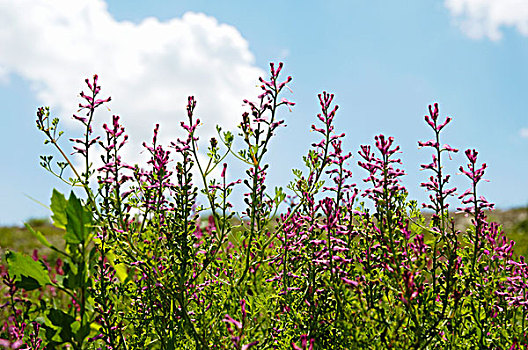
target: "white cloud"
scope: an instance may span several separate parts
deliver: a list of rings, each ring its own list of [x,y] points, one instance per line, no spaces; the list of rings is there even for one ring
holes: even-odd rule
[[[0,77],[5,77],[6,73],[18,75],[30,81],[38,99],[72,125],[71,115],[76,112],[80,90],[87,91],[83,80],[97,72],[103,88],[101,98],[112,95],[111,112],[100,109],[97,115],[99,125],[110,121],[112,113],[120,115],[131,138],[128,155],[140,153],[142,140],[151,140],[154,124],[160,122],[160,140],[166,144],[175,139],[179,129],[179,121],[186,118],[185,108],[188,95],[195,95],[198,101],[197,112],[203,123],[201,140],[205,141],[215,133],[216,123],[232,129],[238,123],[242,108],[242,99],[255,97],[257,78],[264,73],[256,66],[247,42],[233,26],[218,23],[216,19],[202,14],[188,12],[181,17],[162,22],[155,18],[148,18],[137,24],[126,21],[117,21],[110,15],[104,0],[0,0]]]
[[[520,136],[523,138],[528,138],[528,128],[522,128],[520,131]]]
[[[9,81],[9,76],[6,69],[4,67],[0,66],[0,84],[7,84]]]
[[[472,38],[480,38],[487,37],[493,40],[499,40],[502,36],[501,27],[514,27],[523,35],[528,36],[528,1],[524,0],[445,0],[445,5],[454,17],[457,24],[465,34]]]

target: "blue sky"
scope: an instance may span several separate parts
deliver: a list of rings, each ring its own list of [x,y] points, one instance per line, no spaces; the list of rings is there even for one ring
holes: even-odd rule
[[[84,78],[98,72],[105,94],[113,96],[111,111],[102,111],[97,115],[99,124],[108,121],[112,114],[120,114],[132,139],[127,155],[131,161],[141,161],[139,142],[149,137],[154,124],[160,121],[163,142],[173,141],[184,113],[186,95],[197,94],[199,115],[204,122],[202,140],[211,137],[216,123],[233,129],[240,115],[242,98],[255,96],[256,77],[267,73],[269,61],[284,61],[286,73],[293,76],[292,93],[285,97],[297,103],[293,112],[284,114],[288,127],[279,132],[270,152],[270,186],[285,186],[292,179],[291,167],[303,168],[301,160],[314,136],[308,131],[318,112],[317,93],[325,90],[335,93],[340,109],[336,118],[337,127],[346,133],[345,147],[356,155],[360,144],[372,143],[374,135],[383,133],[394,137],[403,150],[402,157],[407,174],[405,182],[413,199],[426,201],[426,193],[417,185],[430,175],[419,171],[419,164],[429,160],[429,151],[417,148],[417,140],[427,140],[433,136],[423,120],[428,104],[439,101],[441,115],[451,115],[454,120],[444,134],[444,142],[461,149],[475,148],[480,152],[479,160],[488,163],[487,177],[491,183],[482,185],[481,192],[501,209],[528,205],[528,118],[524,103],[528,96],[528,3],[516,0],[411,0],[404,3],[389,1],[206,1],[134,1],[0,0],[0,119],[3,131],[0,140],[2,171],[0,175],[0,225],[19,225],[28,218],[48,216],[48,210],[26,196],[47,204],[53,188],[69,190],[39,166],[39,155],[51,153],[34,125],[35,109],[48,104],[71,136],[79,132],[72,121]],[[454,183],[462,194],[469,183],[456,170],[464,161],[463,154],[457,154],[446,168],[454,174]],[[360,183],[365,173],[353,164],[355,181]],[[229,175],[235,179],[243,168],[234,164]]]

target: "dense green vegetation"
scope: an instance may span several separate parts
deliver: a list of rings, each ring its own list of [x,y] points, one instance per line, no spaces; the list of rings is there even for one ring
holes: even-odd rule
[[[507,237],[516,242],[514,249],[516,255],[528,256],[528,208],[515,208],[507,210],[496,210],[489,213],[490,219],[502,225]],[[0,258],[4,259],[5,248],[30,254],[36,249],[43,254],[53,258],[57,257],[57,253],[44,246],[28,231],[26,227],[10,226],[0,226]],[[60,243],[63,231],[53,226],[48,218],[36,218],[26,222],[35,229],[43,233],[48,239],[48,240],[56,245]],[[455,220],[455,224],[461,231],[465,231],[469,226],[469,221],[463,214],[453,215]],[[426,218],[430,216],[425,213]]]
[[[515,208],[507,210],[496,210],[489,213],[490,219],[502,225],[505,235],[510,239],[516,242],[514,249],[516,255],[521,255],[528,256],[528,208]],[[26,227],[12,226],[0,226],[0,260],[4,260],[4,254],[6,249],[23,252],[27,254],[32,254],[33,250],[37,249],[42,254],[47,256],[52,260],[58,257],[56,252],[44,246],[30,233]],[[26,223],[36,230],[40,231],[47,237],[49,241],[55,245],[59,245],[62,240],[63,231],[53,226],[48,218],[37,218],[31,219]],[[469,226],[469,220],[462,214],[453,214],[457,228],[464,232]],[[425,213],[426,218],[430,216]]]
[[[267,154],[269,142],[284,124],[279,112],[295,104],[280,95],[292,78],[279,81],[282,65],[270,65],[270,80],[259,79],[263,91],[256,102],[245,100],[247,111],[242,114],[237,143],[233,134],[218,129],[218,138],[210,138],[205,163],[198,152],[200,120],[194,116],[196,99],[188,97],[187,121],[180,123],[187,137],[173,141],[168,147],[158,144],[158,124],[151,142],[142,143],[150,158],[145,167],[127,164],[120,156],[128,138],[118,115],[103,127],[102,135],[94,135],[92,124],[95,109],[111,100],[98,98],[101,89],[97,76],[86,80],[89,94],[81,93],[83,114],[73,116],[85,129],[83,136],[69,139],[80,162],[73,162],[61,146],[59,123],[46,106],[37,110],[37,126],[61,160],[55,163],[53,156],[42,156],[41,165],[75,189],[66,195],[54,189],[50,201],[52,228],[42,220],[34,220],[24,228],[6,228],[0,244],[5,251],[1,272],[1,317],[6,320],[0,330],[0,346],[9,348],[138,349],[295,349],[452,349],[467,348],[520,349],[528,344],[528,266],[523,255],[515,254],[513,237],[519,241],[516,253],[526,252],[527,210],[490,211],[494,207],[479,191],[487,165],[479,162],[477,150],[467,148],[460,170],[467,184],[466,190],[451,187],[443,162],[459,149],[441,143],[440,133],[452,118],[440,118],[438,103],[430,106],[425,121],[430,127],[434,138],[417,144],[431,153],[432,162],[420,165],[428,175],[421,184],[431,196],[422,206],[411,198],[400,180],[405,173],[394,138],[377,134],[372,145],[362,145],[357,155],[360,176],[352,175],[352,153],[342,149],[343,133],[335,132],[334,121],[338,107],[333,101],[334,95],[324,92],[318,96],[321,110],[311,128],[321,141],[312,144],[304,158],[304,169],[293,169],[294,179],[283,188],[267,189]],[[241,162],[246,170],[239,180],[229,182],[226,175],[229,160]],[[235,185],[245,189],[243,210],[235,211],[228,199]],[[96,146],[103,165],[94,166],[92,159]],[[364,191],[356,188],[357,177],[369,185]],[[205,203],[197,203],[200,192]],[[450,199],[459,204],[450,207]]]

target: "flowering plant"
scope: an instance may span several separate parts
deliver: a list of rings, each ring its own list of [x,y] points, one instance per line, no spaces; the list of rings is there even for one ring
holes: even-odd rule
[[[342,149],[343,134],[335,133],[334,122],[338,109],[332,94],[319,94],[321,111],[311,129],[321,136],[304,157],[305,170],[294,169],[288,196],[282,187],[270,192],[266,185],[268,146],[283,125],[282,108],[295,105],[281,95],[292,79],[279,79],[283,64],[271,65],[269,80],[259,79],[262,92],[255,101],[244,100],[247,109],[239,125],[240,149],[236,149],[233,134],[218,127],[218,137],[209,141],[206,164],[200,161],[198,150],[200,120],[195,117],[196,99],[188,97],[186,121],[181,122],[185,137],[163,146],[158,141],[159,124],[154,129],[152,142],[142,144],[150,158],[145,167],[127,164],[120,155],[128,140],[118,115],[103,127],[103,134],[96,137],[92,127],[96,109],[111,100],[99,97],[101,90],[97,76],[85,80],[89,93],[81,93],[80,116],[73,116],[85,128],[82,137],[70,139],[79,162],[67,155],[60,141],[59,119],[51,117],[49,107],[37,109],[37,127],[63,159],[54,165],[52,156],[42,156],[42,166],[78,190],[66,196],[54,189],[51,199],[52,223],[64,231],[62,248],[52,245],[43,234],[29,227],[40,243],[60,254],[57,262],[49,262],[35,253],[32,257],[8,250],[1,272],[4,281],[2,311],[6,318],[0,333],[0,345],[5,348],[144,349],[224,349],[309,349],[478,347],[519,349],[528,344],[526,335],[528,299],[526,292],[527,265],[523,257],[514,256],[514,242],[507,239],[498,224],[487,221],[486,212],[494,206],[477,192],[487,165],[479,165],[476,150],[466,150],[467,166],[459,169],[470,181],[469,189],[459,196],[462,211],[473,218],[471,227],[465,232],[456,231],[448,200],[457,193],[443,167],[446,153],[459,151],[440,142],[441,132],[452,120],[441,120],[437,103],[430,107],[425,119],[433,132],[433,139],[417,144],[432,151],[432,162],[421,166],[432,174],[421,186],[430,192],[430,202],[422,205],[434,213],[428,223],[400,180],[404,174],[398,148],[393,137],[376,135],[373,146],[361,145],[358,164],[365,172],[366,190],[360,191],[352,181],[351,154]],[[226,178],[229,157],[247,166],[246,177],[230,183]],[[229,200],[235,185],[245,188],[244,209],[237,214]],[[93,165],[94,152],[101,153],[102,166]],[[373,202],[369,210],[361,198]],[[218,179],[213,176],[215,168],[221,170]]]

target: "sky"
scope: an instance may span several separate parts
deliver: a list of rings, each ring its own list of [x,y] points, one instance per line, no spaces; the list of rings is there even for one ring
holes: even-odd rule
[[[344,148],[355,155],[350,164],[359,187],[366,173],[357,166],[359,145],[373,143],[373,137],[381,133],[393,137],[402,150],[401,157],[407,174],[404,181],[412,200],[427,201],[427,193],[418,185],[431,175],[419,170],[420,164],[430,161],[430,150],[418,149],[417,142],[434,136],[423,120],[429,104],[439,102],[441,118],[448,115],[454,119],[443,134],[443,142],[462,150],[473,148],[479,150],[479,162],[487,162],[486,182],[479,192],[502,209],[528,205],[528,119],[524,102],[528,96],[528,2],[524,0],[413,0],[402,2],[378,0],[360,1],[219,1],[43,0],[0,0],[0,163],[0,225],[21,225],[26,219],[49,217],[48,202],[54,187],[65,193],[71,189],[39,166],[39,155],[55,154],[35,126],[35,111],[40,106],[50,106],[52,115],[58,116],[65,131],[63,147],[70,149],[66,138],[79,136],[81,131],[71,116],[77,111],[84,79],[98,73],[104,97],[113,96],[108,109],[100,109],[96,115],[96,128],[110,120],[113,114],[120,116],[131,138],[124,156],[129,163],[144,161],[141,142],[151,139],[154,125],[160,123],[160,141],[166,145],[180,135],[179,121],[185,118],[186,96],[195,95],[198,101],[196,113],[202,121],[201,141],[214,136],[216,124],[234,131],[243,110],[242,99],[256,99],[258,76],[267,76],[270,62],[284,62],[285,77],[290,74],[294,78],[285,97],[297,103],[291,112],[284,110],[282,116],[288,127],[278,131],[269,153],[269,188],[287,185],[293,178],[291,168],[303,168],[302,157],[316,138],[309,130],[319,111],[317,94],[323,91],[333,92],[340,107],[336,119],[336,130],[346,133]],[[462,194],[470,183],[457,170],[466,161],[461,151],[445,167],[453,176],[453,183]],[[241,176],[244,167],[233,160],[228,176],[235,179]]]

